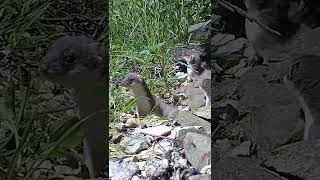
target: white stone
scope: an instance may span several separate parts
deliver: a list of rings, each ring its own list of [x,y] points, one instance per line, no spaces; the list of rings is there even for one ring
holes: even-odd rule
[[[140,133],[144,133],[152,136],[153,135],[157,136],[161,136],[169,133],[173,128],[169,126],[161,125],[159,126],[158,126],[142,129],[137,129],[137,132]]]

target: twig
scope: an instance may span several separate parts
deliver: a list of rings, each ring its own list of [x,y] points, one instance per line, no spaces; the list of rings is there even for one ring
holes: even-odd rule
[[[256,23],[261,27],[266,30],[276,35],[281,37],[282,35],[281,33],[267,26],[261,22],[256,18],[250,15],[240,8],[224,0],[217,0],[218,3],[225,8],[233,12],[237,12],[239,14],[250,20],[251,22],[255,22]]]

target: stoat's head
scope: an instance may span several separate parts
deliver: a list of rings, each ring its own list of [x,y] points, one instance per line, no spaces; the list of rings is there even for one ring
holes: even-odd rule
[[[82,84],[94,83],[103,73],[106,69],[105,51],[103,47],[99,43],[84,36],[66,36],[58,39],[50,46],[47,53],[44,58],[40,61],[39,68],[40,73],[44,78],[53,82],[61,84],[67,87],[75,88]]]
[[[121,83],[122,85],[122,86],[126,87],[130,89],[136,89],[142,86],[143,86],[144,82],[144,80],[142,76],[136,73],[128,73],[124,78]]]
[[[187,67],[192,71],[196,71],[196,73],[200,73],[204,70],[205,66],[205,62],[203,62],[201,61],[200,52],[197,51],[193,49],[189,50],[187,50],[184,55],[183,58],[190,67]]]

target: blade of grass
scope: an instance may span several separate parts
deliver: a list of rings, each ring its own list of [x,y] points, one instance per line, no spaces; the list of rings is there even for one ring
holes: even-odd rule
[[[20,154],[23,149],[23,147],[27,140],[27,138],[30,132],[30,130],[33,124],[34,118],[31,118],[27,123],[26,129],[24,131],[22,137],[21,142],[18,141],[19,137],[18,133],[16,132],[15,136],[18,136],[14,139],[16,139],[16,144],[17,148],[15,152],[9,165],[7,178],[10,180],[12,179],[15,172],[15,167],[18,162],[19,162],[18,159],[20,158]],[[22,107],[20,111],[18,122],[17,124],[23,120],[25,110],[29,95],[31,84],[32,83],[30,83],[26,90],[24,98]],[[17,129],[16,130],[17,132]]]
[[[95,115],[99,114],[97,113],[105,112],[106,110],[102,111],[98,111],[93,113],[82,119],[74,125],[60,137],[57,141],[52,144],[50,144],[46,151],[45,151],[41,153],[35,158],[34,162],[30,165],[31,168],[24,178],[23,180],[27,180],[40,165],[49,157],[51,153],[53,153],[56,148],[65,141],[67,137],[74,133],[79,127],[89,119]]]

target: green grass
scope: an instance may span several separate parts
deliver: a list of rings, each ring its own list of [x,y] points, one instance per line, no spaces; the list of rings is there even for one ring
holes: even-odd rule
[[[119,83],[126,73],[131,72],[140,72],[146,79],[151,89],[152,93],[158,93],[162,94],[170,89],[174,85],[175,79],[172,72],[174,60],[174,49],[177,44],[187,44],[189,35],[187,32],[188,27],[193,24],[202,22],[210,18],[210,1],[206,0],[182,0],[178,1],[164,0],[123,0],[119,1],[115,0],[111,0],[109,8],[110,58],[110,80],[109,95],[110,99],[109,103],[110,121],[115,120],[120,112],[123,112],[128,103],[123,101],[124,97],[118,88]]]
[[[106,34],[106,30],[105,1],[96,0],[88,1],[79,1],[17,0],[2,0],[0,4],[0,180],[29,179],[33,171],[43,160],[47,159],[54,160],[51,162],[67,162],[64,160],[73,159],[76,163],[78,160],[75,156],[67,153],[65,149],[79,145],[81,141],[70,140],[71,134],[77,136],[80,131],[79,126],[85,119],[81,121],[72,118],[65,115],[64,112],[48,113],[41,105],[48,104],[48,98],[44,98],[43,93],[39,92],[40,86],[44,87],[43,82],[38,80],[38,63],[41,58],[46,52],[47,48],[57,37],[61,36],[63,32],[79,31],[102,41]],[[50,94],[52,89],[48,88],[46,93]]]

